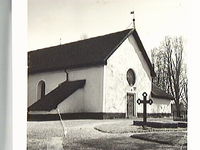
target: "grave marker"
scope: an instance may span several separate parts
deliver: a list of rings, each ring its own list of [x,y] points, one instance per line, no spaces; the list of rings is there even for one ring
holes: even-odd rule
[[[147,100],[147,93],[145,92],[141,95],[143,95],[143,100],[139,99],[138,98],[137,102],[140,106],[141,102],[143,105],[143,124],[146,125],[147,121],[147,104],[150,104],[150,106],[153,102],[151,99]]]

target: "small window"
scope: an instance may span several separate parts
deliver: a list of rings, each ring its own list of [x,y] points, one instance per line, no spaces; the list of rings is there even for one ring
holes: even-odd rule
[[[45,95],[45,83],[42,79],[38,84],[37,89],[37,99],[40,99],[44,97]]]
[[[127,72],[127,80],[130,86],[133,86],[135,83],[136,79],[135,72],[131,69],[130,68]]]

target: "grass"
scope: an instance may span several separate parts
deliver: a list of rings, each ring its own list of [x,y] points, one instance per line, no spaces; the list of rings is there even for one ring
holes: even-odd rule
[[[147,129],[145,130],[140,126],[135,126],[131,124],[133,123],[124,124],[123,120],[122,122],[115,123],[109,124],[104,124],[95,126],[94,128],[99,131],[106,133],[111,133],[116,134],[121,133],[119,134],[126,133],[135,133],[152,132],[169,131],[185,131],[188,129],[182,128],[155,128],[147,127]]]
[[[181,142],[181,138],[186,134],[180,131],[176,132],[165,132],[163,135],[163,132],[155,133],[145,133],[135,134],[135,132],[146,132],[152,131],[151,127],[146,131],[144,131],[141,127],[132,125],[132,121],[126,120],[102,120],[104,121],[96,120],[77,120],[69,121],[69,120],[65,122],[66,127],[68,130],[68,137],[63,137],[63,129],[61,123],[58,121],[34,122],[28,122],[28,136],[27,134],[28,139],[27,150],[38,150],[57,149],[57,146],[67,150],[74,149],[95,149],[113,149],[117,150],[124,149],[131,149],[136,150],[140,149],[157,150],[174,150],[179,149],[181,144],[185,144],[188,142],[182,141]],[[94,125],[96,130],[103,132],[110,133],[115,133],[113,134],[107,134],[101,133],[97,131],[93,135],[94,129]],[[130,133],[134,133],[134,136],[130,137]],[[73,137],[78,139],[76,140],[71,138]],[[87,125],[91,126],[91,130]],[[94,124],[98,122],[100,124]],[[129,133],[127,134],[121,134],[123,133]],[[88,136],[90,138],[84,138]],[[176,143],[179,143],[177,147]],[[157,144],[160,142],[162,144]],[[85,127],[87,126],[87,130]],[[95,136],[98,135],[98,137]]]
[[[187,133],[185,132],[165,132],[163,133],[159,132],[157,133],[153,133],[139,134],[135,134],[131,136],[133,138],[140,139],[148,141],[157,142],[161,144],[178,145],[187,145]]]

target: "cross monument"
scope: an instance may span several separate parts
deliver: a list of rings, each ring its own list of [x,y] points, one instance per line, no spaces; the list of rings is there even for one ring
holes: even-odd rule
[[[147,105],[149,102],[150,106],[153,102],[151,99],[147,100],[147,93],[145,92],[141,95],[143,95],[143,100],[139,99],[138,98],[137,102],[140,106],[141,103],[143,103],[143,125],[146,125],[147,121]]]

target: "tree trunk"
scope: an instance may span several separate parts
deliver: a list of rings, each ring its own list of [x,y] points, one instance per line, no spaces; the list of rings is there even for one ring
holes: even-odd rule
[[[180,105],[176,100],[176,104],[175,107],[176,105],[177,117],[180,118],[181,116]]]

